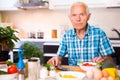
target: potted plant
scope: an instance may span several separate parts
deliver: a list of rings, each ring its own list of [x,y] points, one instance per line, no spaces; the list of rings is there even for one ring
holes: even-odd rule
[[[16,42],[20,39],[14,34],[19,32],[17,32],[17,31],[11,28],[11,26],[8,26],[4,27],[0,27],[0,61],[4,61],[8,59],[9,58],[9,54],[8,54],[11,49],[12,51],[15,45],[14,41],[15,42]]]
[[[29,59],[33,57],[36,57],[40,59],[41,64],[45,63],[44,62],[44,59],[43,54],[39,47],[31,42],[26,42],[24,43],[19,47],[24,49],[24,54],[23,59]]]

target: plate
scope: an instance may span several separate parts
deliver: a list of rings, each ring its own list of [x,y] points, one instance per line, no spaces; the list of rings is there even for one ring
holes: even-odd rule
[[[4,62],[0,62],[0,69],[3,68],[7,68],[7,64]]]
[[[16,78],[18,74],[19,73],[16,73],[12,74],[1,74],[0,76],[0,80],[12,80]],[[7,68],[3,68],[5,69],[0,69],[0,70],[5,71],[7,71]]]
[[[93,62],[85,62],[77,64],[79,65],[81,69],[85,71],[90,70],[97,68],[98,68],[97,63]]]
[[[71,71],[61,71],[63,72],[58,72],[57,75],[57,80],[82,80],[85,76],[85,74],[81,72]]]

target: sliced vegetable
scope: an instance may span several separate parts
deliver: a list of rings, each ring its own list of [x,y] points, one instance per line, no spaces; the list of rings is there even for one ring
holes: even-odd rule
[[[5,71],[0,70],[0,75],[5,74],[9,74]]]
[[[103,62],[98,62],[96,65],[99,67],[103,65]]]
[[[51,64],[45,64],[45,68],[46,66],[49,71],[50,69],[50,67],[54,66]]]
[[[64,78],[76,78],[78,77],[71,75],[65,74],[61,77]]]
[[[89,63],[85,62],[87,63],[83,63],[82,66],[96,66],[93,64]]]
[[[60,77],[62,77],[62,74],[59,74]]]

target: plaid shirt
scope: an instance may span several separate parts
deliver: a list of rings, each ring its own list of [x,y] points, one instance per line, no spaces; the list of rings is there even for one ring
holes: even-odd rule
[[[75,29],[73,29],[75,28],[71,29],[65,33],[59,47],[57,54],[62,57],[66,55],[67,53],[68,55],[68,64],[72,66],[74,66],[78,64],[76,63],[80,61],[84,62],[89,61],[94,58],[103,55],[101,56],[110,55],[115,52],[114,51],[114,50],[111,44],[104,31],[99,28],[97,28],[93,26],[88,25],[87,33],[85,35],[83,39],[79,39],[76,33],[75,34]]]

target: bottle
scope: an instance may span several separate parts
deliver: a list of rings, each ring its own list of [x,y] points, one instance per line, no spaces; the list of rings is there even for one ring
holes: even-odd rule
[[[44,79],[48,77],[48,71],[46,67],[41,67],[40,72],[40,79]]]
[[[18,56],[19,58],[17,66],[19,71],[18,72],[18,80],[25,80],[24,70],[25,66],[23,60],[23,58],[24,52],[22,48],[19,48],[18,52]]]
[[[24,71],[23,69],[19,69],[18,74],[18,80],[25,80]]]
[[[58,30],[54,29],[52,31],[52,38],[57,38],[57,31]]]
[[[29,59],[28,62],[28,80],[38,80],[38,62],[37,61],[39,60],[35,59]]]
[[[49,76],[54,77],[56,77],[56,72],[54,66],[51,66],[50,69]]]

